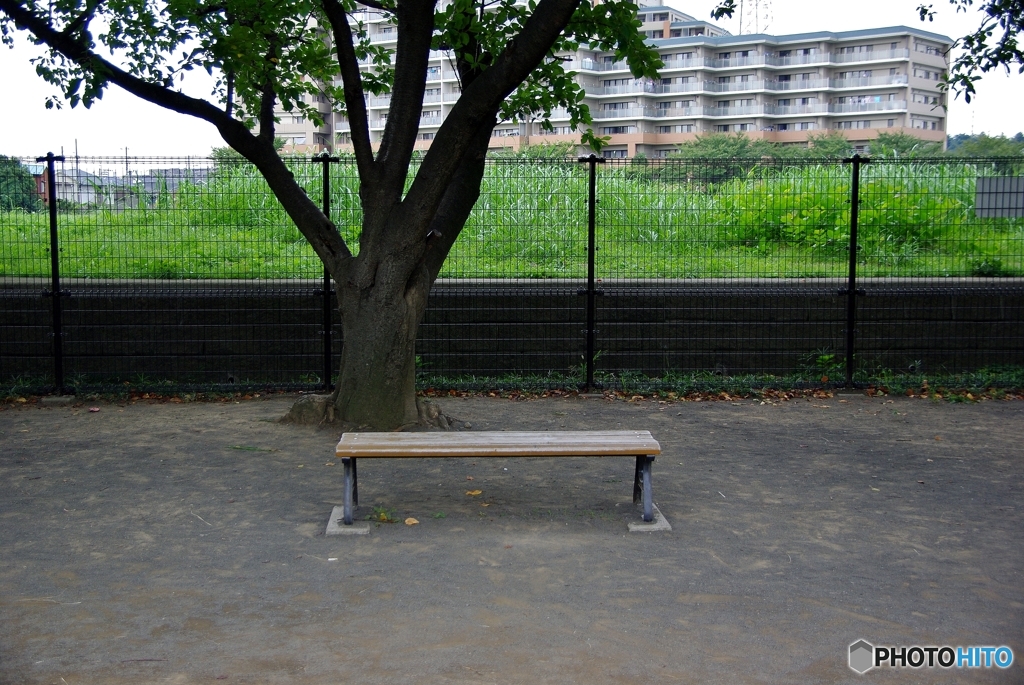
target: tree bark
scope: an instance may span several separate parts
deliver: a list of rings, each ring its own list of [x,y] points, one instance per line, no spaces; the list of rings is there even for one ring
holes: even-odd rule
[[[368,243],[354,260],[348,277],[335,278],[344,338],[340,372],[334,400],[334,416],[337,421],[386,430],[434,421],[424,415],[417,403],[415,385],[417,332],[425,311],[430,288],[479,195],[490,134],[495,121],[493,117],[473,135],[467,151],[440,203],[439,211],[429,221],[423,216],[406,216],[407,207],[398,206],[389,214],[394,226],[375,227],[379,232],[404,231],[423,237],[400,251],[395,251],[396,241]],[[446,426],[443,418],[434,425]]]

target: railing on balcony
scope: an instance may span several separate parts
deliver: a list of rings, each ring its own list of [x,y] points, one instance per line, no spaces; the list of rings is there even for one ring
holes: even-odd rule
[[[903,74],[898,74],[881,77],[847,78],[841,79],[830,79],[830,87],[836,89],[870,87],[892,85],[903,85],[907,84],[909,80],[907,75]]]
[[[613,95],[639,93],[653,93],[657,92],[655,84],[648,82],[642,82],[638,83],[610,86],[605,86],[587,89],[587,95]]]
[[[874,61],[900,59],[905,59],[909,58],[910,53],[908,49],[896,49],[894,50],[875,50],[863,52],[851,53],[831,53],[831,62],[836,63],[844,63],[868,61]]]
[[[806,104],[802,105],[764,105],[764,114],[767,116],[781,116],[792,115],[815,114],[823,114],[829,111],[827,104]]]
[[[645,107],[640,106],[627,108],[610,110],[601,110],[592,112],[593,119],[607,119],[630,118],[654,116],[655,109],[650,107]]]
[[[801,79],[803,80],[781,81],[765,81],[764,86],[765,90],[774,91],[811,90],[827,89],[829,86],[829,79]]]
[[[829,113],[846,113],[869,112],[903,110],[907,109],[907,101],[901,100],[899,101],[872,102],[833,104],[829,105]]]
[[[694,82],[667,84],[656,84],[653,91],[656,94],[665,94],[700,91],[704,90],[704,82],[700,81],[692,81]]]

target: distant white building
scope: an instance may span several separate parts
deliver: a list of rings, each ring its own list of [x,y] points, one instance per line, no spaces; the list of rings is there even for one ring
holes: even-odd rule
[[[585,91],[595,133],[611,138],[603,154],[608,157],[667,156],[678,144],[711,132],[738,133],[782,143],[806,144],[809,136],[835,129],[845,135],[856,149],[863,149],[882,132],[903,132],[926,141],[946,143],[945,93],[939,88],[948,71],[948,53],[952,43],[948,37],[904,26],[842,32],[821,32],[776,36],[764,34],[731,35],[723,29],[669,7],[639,5],[637,12],[649,44],[659,52],[665,65],[658,79],[634,79],[624,62],[616,62],[613,54],[584,48],[564,57]],[[348,122],[323,99],[319,104],[326,123],[318,128],[302,117],[280,111],[277,135],[286,139],[286,151],[303,152],[351,148]],[[425,150],[461,93],[458,78],[445,53],[435,50],[430,57],[417,147]],[[579,142],[581,133],[572,129],[565,111],[555,111],[550,121],[554,130],[545,132],[538,121],[504,122],[495,127],[490,147],[518,149],[523,144]],[[384,15],[367,8],[357,17],[367,25],[373,43],[396,45],[397,30]],[[367,95],[371,142],[377,144],[382,136],[391,97]]]

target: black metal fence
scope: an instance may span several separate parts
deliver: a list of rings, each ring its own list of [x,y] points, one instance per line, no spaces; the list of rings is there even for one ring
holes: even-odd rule
[[[643,382],[674,386],[748,375],[758,384],[878,382],[899,373],[955,373],[1024,365],[1024,171],[1017,160],[872,160],[858,158],[830,163],[751,160],[531,160],[500,157],[489,162],[480,199],[431,294],[417,352],[424,385],[486,387],[501,384],[605,386]],[[253,169],[233,159],[50,158],[0,165],[0,379],[10,387],[97,390],[115,387],[219,389],[244,386],[325,387],[334,373],[342,343],[328,281],[318,260]],[[326,207],[355,250],[360,220],[355,169],[350,159],[290,159],[291,166],[310,196]]]

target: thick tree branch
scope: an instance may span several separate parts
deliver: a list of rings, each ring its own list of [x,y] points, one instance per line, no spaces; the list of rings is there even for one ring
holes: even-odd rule
[[[416,211],[432,217],[447,186],[480,127],[492,121],[505,98],[539,65],[557,38],[569,23],[581,0],[541,0],[519,33],[488,68],[463,89],[462,95],[440,128],[406,197],[406,201],[414,205]]]
[[[431,282],[436,278],[479,196],[481,183],[485,168],[486,156],[494,121],[489,124],[485,124],[478,129],[442,198],[436,214],[430,225],[426,238],[427,248],[424,257],[424,264],[430,275]]]
[[[323,7],[331,26],[342,79],[347,116],[349,122],[351,138],[362,185],[377,183],[377,171],[370,142],[368,118],[361,75],[354,47],[353,38],[347,15],[341,3],[336,0],[323,0]]]
[[[67,36],[72,36],[81,29],[87,28],[88,24],[92,19],[97,9],[102,5],[104,0],[93,0],[87,2],[85,10],[77,17],[73,20],[63,29],[62,33]]]
[[[219,108],[204,100],[195,98],[134,76],[99,56],[80,39],[66,35],[52,28],[47,20],[12,0],[0,0],[0,10],[12,18],[18,28],[29,31],[42,43],[106,82],[115,84],[137,97],[167,109],[208,121],[216,127],[225,141],[257,167],[286,211],[326,265],[335,274],[343,272],[353,257],[340,234],[329,220],[306,195],[273,147],[273,137],[255,136],[240,122],[232,118]]]
[[[396,201],[401,195],[415,143],[421,116],[430,46],[434,27],[434,10],[436,0],[399,0],[397,12],[398,36],[395,60],[395,74],[389,113],[377,158],[382,166],[382,184]]]

